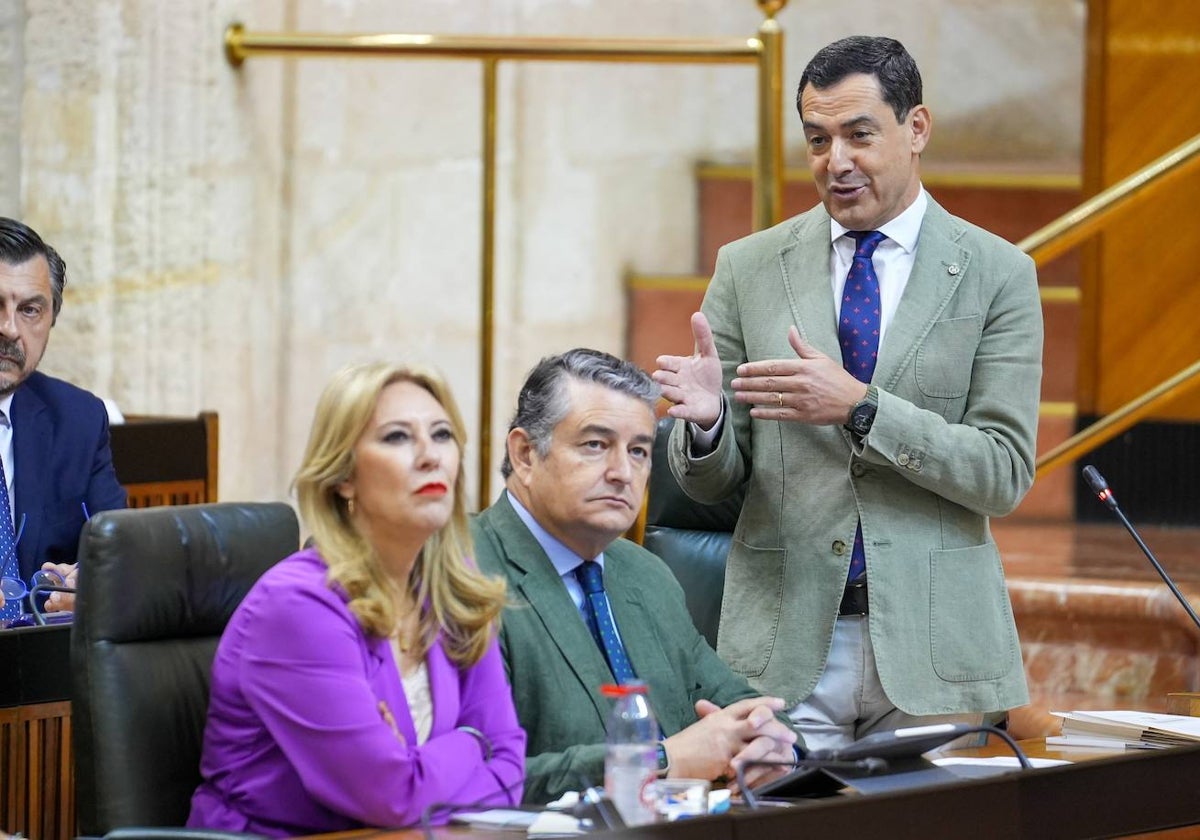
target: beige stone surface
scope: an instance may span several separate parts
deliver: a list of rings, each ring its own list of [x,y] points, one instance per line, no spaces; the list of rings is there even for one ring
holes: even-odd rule
[[[347,362],[387,356],[437,364],[451,379],[473,431],[479,415],[480,70],[473,62],[255,58],[234,70],[224,60],[221,38],[226,23],[242,19],[251,30],[374,31],[589,36],[750,36],[761,18],[749,0],[53,0],[0,0],[0,201],[58,245],[71,265],[67,302],[43,365],[137,413],[188,414],[211,408],[221,412],[221,498],[283,499],[302,449],[316,395],[333,371]],[[746,68],[505,63],[500,66],[497,181],[495,460],[518,383],[536,358],[580,343],[623,352],[624,270],[691,271],[697,251],[692,166],[701,159],[746,160],[754,142],[754,73]],[[856,0],[831,5],[793,0],[779,19],[787,34],[787,98],[810,54],[824,43],[862,27],[903,39],[922,65],[936,122],[932,160],[1072,169],[1078,166],[1083,52],[1082,0],[918,0],[904,4]],[[798,160],[799,121],[788,111],[786,142]]]

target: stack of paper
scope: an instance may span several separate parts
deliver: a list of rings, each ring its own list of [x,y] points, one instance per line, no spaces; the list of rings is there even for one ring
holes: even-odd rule
[[[1152,749],[1200,743],[1200,717],[1133,711],[1100,711],[1052,712],[1062,719],[1062,736],[1046,737],[1047,746],[1072,747],[1088,747],[1118,750],[1125,749]]]

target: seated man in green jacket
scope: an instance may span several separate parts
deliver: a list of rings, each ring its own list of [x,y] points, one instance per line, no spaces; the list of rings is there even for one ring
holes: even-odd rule
[[[512,604],[503,614],[501,644],[521,724],[528,731],[526,802],[544,802],[602,779],[609,702],[600,695],[601,684],[638,679],[648,683],[651,703],[664,736],[658,755],[661,775],[710,779],[731,775],[741,761],[793,759],[796,734],[776,717],[783,700],[761,696],[720,660],[691,622],[680,586],[661,559],[621,537],[634,522],[640,510],[650,467],[658,387],[636,366],[595,350],[578,349],[542,360],[525,380],[508,436],[504,464],[505,492],[471,524],[480,568],[507,579]],[[747,769],[748,779],[770,771]]]

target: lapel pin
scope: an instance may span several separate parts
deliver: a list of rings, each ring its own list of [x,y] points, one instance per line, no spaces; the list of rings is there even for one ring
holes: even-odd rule
[[[957,263],[953,263],[955,264],[950,264],[947,268],[948,273],[952,276],[956,276],[960,273],[960,269]]]

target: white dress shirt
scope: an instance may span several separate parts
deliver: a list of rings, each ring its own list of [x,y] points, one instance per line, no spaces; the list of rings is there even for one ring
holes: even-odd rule
[[[597,563],[603,571],[604,563],[603,552],[594,558],[582,558],[542,527],[533,516],[518,500],[513,494],[506,491],[507,498],[518,516],[530,531],[555,568],[586,625],[585,597],[582,587],[575,574],[575,569],[587,560]],[[620,632],[609,608],[610,618],[619,638]]]
[[[0,399],[0,458],[3,462],[3,468],[10,505],[10,514],[12,518],[14,530],[16,526],[15,499],[15,454],[11,416],[11,406],[15,391]]]
[[[887,238],[879,243],[871,260],[880,284],[881,321],[879,343],[882,348],[886,332],[893,318],[912,271],[921,224],[928,204],[928,198],[922,187],[916,199],[900,215],[878,228]],[[836,323],[840,317],[840,307],[846,280],[852,264],[856,243],[849,230],[831,218],[830,232],[832,245],[830,259],[830,271],[834,304],[833,316]]]

